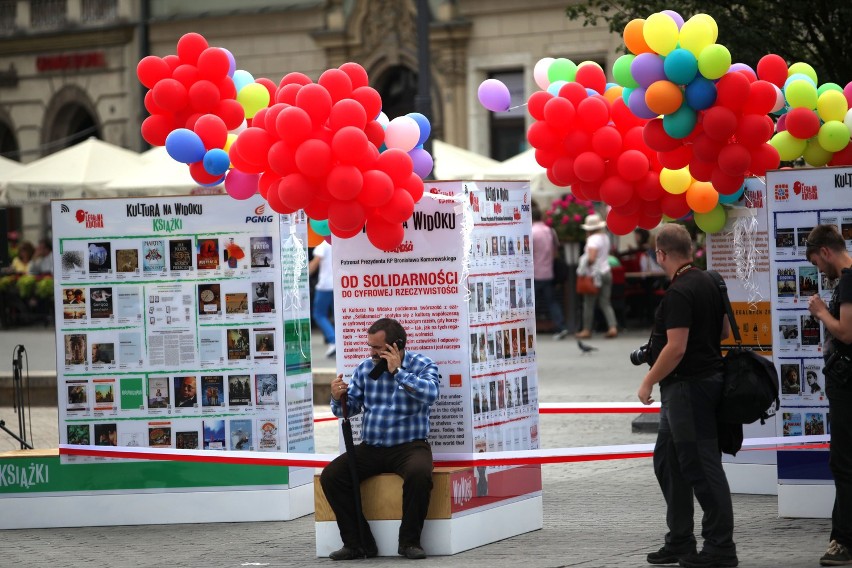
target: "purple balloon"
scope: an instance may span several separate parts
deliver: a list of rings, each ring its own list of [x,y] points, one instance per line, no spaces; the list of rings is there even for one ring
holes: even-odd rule
[[[645,101],[645,95],[646,89],[641,87],[633,90],[629,96],[628,107],[633,114],[638,118],[647,119],[656,118],[658,114],[649,109]]]
[[[675,22],[679,31],[684,23],[684,18],[678,13],[672,10],[663,10],[662,13],[667,15],[672,18]]]
[[[411,158],[413,163],[413,170],[416,175],[422,179],[425,179],[431,172],[433,168],[433,158],[427,151],[421,148],[415,148],[408,152],[408,154]]]
[[[227,75],[232,78],[236,70],[236,63],[234,55],[227,49],[219,47],[219,49],[223,50],[227,56],[229,61],[229,70]]]
[[[494,112],[505,111],[509,109],[511,102],[511,96],[509,91],[505,84],[498,80],[494,79],[487,79],[478,87],[478,98],[480,102],[485,108]]]
[[[727,73],[747,71],[753,78],[755,80],[757,80],[757,75],[753,68],[747,64],[738,62],[731,65]]]
[[[786,121],[787,113],[780,115],[776,123],[776,127],[775,130],[779,133],[783,131],[786,131]]]
[[[647,89],[652,83],[662,80],[668,80],[664,70],[664,59],[655,53],[643,53],[635,57],[631,64],[630,70],[633,77],[640,86]]]

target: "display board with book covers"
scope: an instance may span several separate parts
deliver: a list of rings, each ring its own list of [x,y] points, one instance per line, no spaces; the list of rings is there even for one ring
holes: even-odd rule
[[[823,343],[826,339],[824,327],[808,310],[809,297],[819,294],[828,304],[837,282],[826,278],[805,257],[806,237],[817,224],[835,225],[846,241],[847,250],[852,250],[852,168],[816,168],[812,169],[793,169],[768,172],[766,176],[771,240],[769,244],[770,268],[772,280],[773,330],[778,330],[775,354],[775,360],[780,380],[781,406],[777,427],[777,436],[790,437],[831,434],[823,368]],[[828,466],[828,449],[778,450],[778,474],[780,487],[831,486],[834,481]],[[779,497],[779,508],[783,510],[784,505]]]
[[[53,201],[52,206],[54,240],[59,431],[60,444],[261,452],[314,452],[308,287],[306,259],[306,219],[303,212],[283,217],[271,211],[259,194],[245,201],[214,195],[123,199]],[[76,456],[62,456],[66,462],[93,460]]]

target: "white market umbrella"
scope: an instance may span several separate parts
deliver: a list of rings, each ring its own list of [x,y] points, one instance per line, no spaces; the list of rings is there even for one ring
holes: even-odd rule
[[[155,147],[140,154],[141,162],[138,167],[119,176],[107,183],[104,189],[112,195],[120,197],[178,195],[224,193],[224,188],[222,184],[211,187],[200,186],[190,175],[188,165],[176,161],[168,155],[165,147]]]
[[[440,180],[473,180],[482,179],[483,173],[501,163],[480,154],[434,139],[433,144],[434,178]]]
[[[30,163],[3,180],[9,205],[46,204],[52,199],[60,199],[104,196],[103,188],[106,183],[127,171],[136,168],[140,162],[138,153],[92,138]]]
[[[14,174],[25,166],[19,162],[0,156],[0,205],[6,205],[5,186],[4,179]]]
[[[531,148],[495,165],[483,174],[484,179],[501,180],[526,179],[530,180],[530,188],[534,199],[542,205],[549,205],[550,201],[560,195],[570,192],[570,188],[556,186],[547,177],[545,168],[537,163],[535,159],[535,149]]]

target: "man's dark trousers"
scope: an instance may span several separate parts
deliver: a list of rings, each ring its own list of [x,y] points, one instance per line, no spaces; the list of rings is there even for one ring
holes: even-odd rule
[[[852,379],[841,385],[829,378],[826,385],[826,393],[829,403],[831,441],[830,448],[830,467],[835,481],[836,495],[832,516],[832,529],[830,539],[852,549]]]
[[[372,446],[362,443],[355,447],[358,476],[361,481],[382,473],[396,473],[403,478],[402,520],[399,535],[399,545],[420,545],[420,536],[428,509],[432,487],[432,472],[433,466],[431,448],[426,441],[419,440],[387,448]],[[324,468],[320,480],[326,498],[335,514],[343,543],[346,547],[357,548],[360,542],[352,483],[347,454],[342,454]],[[375,547],[375,542],[366,521],[362,515],[361,520],[365,526],[365,542],[360,545],[367,549]]]
[[[723,378],[720,373],[702,379],[686,378],[675,381],[668,379],[661,384],[662,404],[658,436],[654,452],[654,469],[667,505],[667,523],[669,530],[665,538],[666,548],[674,552],[688,552],[695,549],[693,492],[703,511],[702,534],[705,552],[723,556],[736,556],[736,549],[733,539],[733,512],[729,486],[721,464],[721,457],[717,437],[716,411],[722,395]]]

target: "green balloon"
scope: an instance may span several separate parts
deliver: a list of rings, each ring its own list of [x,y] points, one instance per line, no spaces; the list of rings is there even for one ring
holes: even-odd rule
[[[850,143],[850,130],[844,123],[836,120],[831,120],[826,122],[820,127],[817,139],[821,147],[829,152],[837,152],[844,149]]]
[[[697,119],[696,112],[684,102],[678,110],[671,114],[664,115],[663,120],[663,126],[666,133],[671,137],[677,139],[682,139],[689,135],[695,127]]]
[[[785,130],[774,135],[769,142],[779,153],[780,161],[793,161],[802,155],[806,148],[807,141],[793,137],[789,132]]]
[[[553,61],[548,69],[548,79],[550,83],[560,80],[571,82],[575,80],[576,76],[577,66],[571,60],[564,58],[558,58]]]
[[[731,55],[729,51],[725,46],[717,44],[713,44],[702,49],[697,59],[699,72],[706,78],[713,80],[721,78],[727,72],[731,65]]]
[[[309,219],[309,223],[311,227],[318,235],[323,236],[329,236],[331,233],[328,222],[328,220],[319,220]]]
[[[628,53],[627,55],[623,55],[616,60],[613,66],[613,77],[618,84],[626,88],[635,88],[639,86],[633,77],[630,68],[632,63],[636,56]]]
[[[829,82],[830,83],[825,83],[819,86],[817,90],[818,95],[822,95],[825,92],[830,90],[835,91],[839,91],[837,92],[843,93],[843,88],[839,85],[835,83]]]
[[[694,213],[694,219],[697,226],[704,232],[709,234],[721,231],[725,226],[727,219],[727,215],[725,209],[721,204],[717,204],[715,208],[706,213]]]
[[[785,96],[790,107],[795,108],[801,107],[813,110],[817,107],[818,96],[816,87],[804,79],[799,79],[791,82],[785,89]]]

